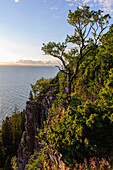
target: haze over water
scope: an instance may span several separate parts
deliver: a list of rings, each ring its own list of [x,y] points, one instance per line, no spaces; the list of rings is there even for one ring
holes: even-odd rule
[[[30,84],[35,84],[37,80],[41,78],[41,77],[48,78],[53,77],[57,74],[58,70],[56,67],[48,66],[0,66],[0,126],[4,118],[11,115],[15,106],[21,111],[25,108],[26,102],[27,101],[29,97],[29,93],[31,89]]]

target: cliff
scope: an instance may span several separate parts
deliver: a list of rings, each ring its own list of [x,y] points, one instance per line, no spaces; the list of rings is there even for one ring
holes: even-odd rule
[[[19,143],[19,148],[17,152],[18,154],[18,170],[24,170],[25,168],[25,166],[28,162],[30,157],[34,152],[34,150],[37,150],[38,153],[42,145],[39,144],[39,140],[35,137],[38,133],[37,127],[39,129],[43,127],[43,121],[46,120],[49,115],[49,110],[51,107],[56,97],[55,93],[54,95],[50,89],[45,95],[37,97],[35,101],[28,101],[26,102],[25,117],[25,130],[23,133],[20,144]],[[47,130],[46,128],[42,137],[45,141],[47,146],[47,153],[49,153],[49,155],[51,162],[49,169],[54,170],[57,165],[57,168],[62,170],[63,168],[64,170],[71,169],[64,162],[62,154],[58,153],[56,149],[55,151],[53,148],[46,139],[46,134]],[[49,122],[48,123],[49,125]]]
[[[48,111],[51,107],[53,102],[54,102],[56,96],[50,92],[52,91],[50,89],[45,95],[41,96],[41,95],[34,101],[28,101],[26,102],[25,117],[25,131],[23,133],[19,147],[18,152],[18,168],[19,170],[23,170],[25,169],[25,165],[27,164],[30,157],[33,153],[35,148],[38,151],[40,148],[37,138],[35,137],[37,134],[38,133],[37,128],[39,128],[43,127],[43,120],[47,118],[48,116]]]

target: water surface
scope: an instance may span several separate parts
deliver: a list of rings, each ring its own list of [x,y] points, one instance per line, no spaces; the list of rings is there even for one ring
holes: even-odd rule
[[[40,79],[41,77],[48,78],[53,77],[57,74],[58,70],[56,67],[44,66],[0,66],[0,125],[2,121],[6,116],[10,116],[12,113],[15,106],[21,111],[25,108],[26,102],[27,101],[29,97],[29,93],[31,89],[30,84],[35,84],[36,80]]]

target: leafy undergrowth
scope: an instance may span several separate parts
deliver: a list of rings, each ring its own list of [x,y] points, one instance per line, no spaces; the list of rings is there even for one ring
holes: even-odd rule
[[[92,102],[90,101],[83,102],[82,104],[76,105],[77,102],[81,103],[78,99],[74,98],[70,104],[65,112],[61,113],[61,116],[54,116],[51,120],[51,124],[47,132],[47,139],[54,148],[64,155],[66,162],[70,164],[74,164],[74,160],[81,161],[85,158],[89,160],[90,158],[95,156],[100,158],[104,157],[109,156],[111,149],[111,148],[113,141],[113,128],[112,113],[112,109],[105,107],[101,108],[99,101]],[[105,114],[108,113],[110,114]]]

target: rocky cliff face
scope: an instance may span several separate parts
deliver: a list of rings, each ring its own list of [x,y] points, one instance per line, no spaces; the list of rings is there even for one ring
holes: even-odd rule
[[[41,95],[34,101],[28,101],[26,102],[25,117],[26,120],[25,125],[25,131],[23,132],[23,136],[22,136],[18,151],[18,170],[23,170],[25,169],[25,165],[28,163],[30,156],[34,153],[34,149],[38,151],[37,152],[40,150],[40,146],[36,137],[37,133],[38,133],[37,128],[39,128],[43,127],[43,120],[47,118],[49,115],[49,109],[51,108],[54,101],[56,97],[54,94],[52,94],[51,90],[41,97]],[[47,129],[45,129],[45,131],[43,135],[43,139],[44,139],[47,145],[47,151],[49,154],[51,164],[49,168],[48,166],[48,169],[53,170],[57,167],[57,169],[61,170],[65,170],[72,169],[68,167],[64,161],[62,154],[59,153],[55,150],[53,148],[46,139],[46,135]]]
[[[19,146],[18,153],[18,168],[19,170],[23,170],[25,169],[25,165],[27,164],[30,157],[30,155],[32,155],[34,151],[34,149],[39,150],[39,147],[37,139],[35,136],[37,135],[37,128],[43,127],[43,125],[42,123],[44,119],[48,117],[48,111],[51,107],[55,99],[55,95],[50,92],[52,91],[50,91],[45,94],[46,95],[41,96],[41,95],[34,101],[28,101],[26,102],[25,117],[26,120],[25,125],[25,132],[24,130],[23,135]]]

